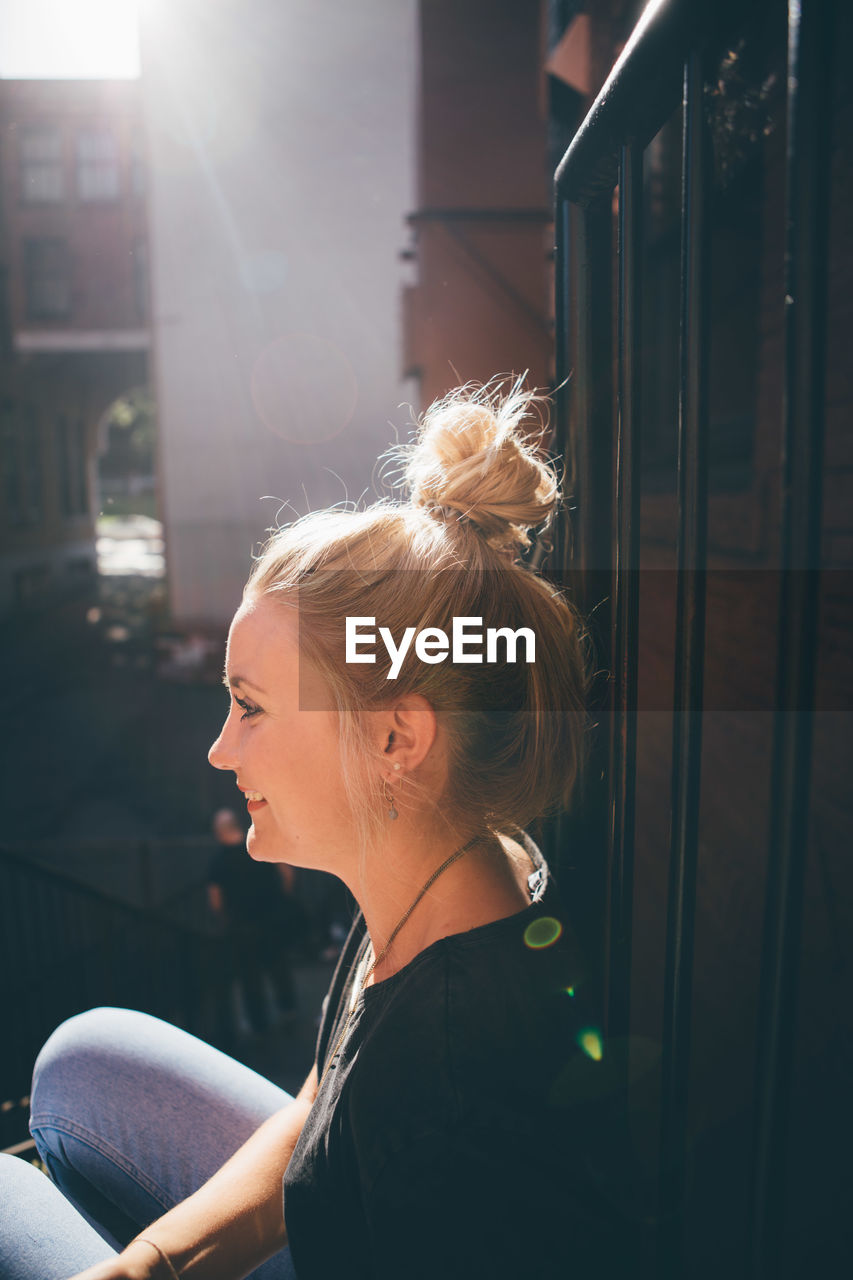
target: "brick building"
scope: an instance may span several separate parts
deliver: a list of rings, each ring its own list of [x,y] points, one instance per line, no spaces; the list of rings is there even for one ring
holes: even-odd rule
[[[135,81],[0,81],[0,420],[2,484],[0,559],[0,616],[19,615],[60,599],[86,598],[95,576],[96,461],[105,412],[117,396],[147,381],[148,326],[145,182],[138,85]]]
[[[549,254],[552,238],[547,143],[547,105],[542,74],[543,36],[541,7],[517,0],[499,5],[480,0],[461,5],[449,0],[428,0],[419,5],[419,98],[417,116],[417,207],[409,216],[418,279],[404,294],[405,372],[419,378],[423,406],[463,381],[528,371],[531,385],[547,387],[551,370],[550,283]]]

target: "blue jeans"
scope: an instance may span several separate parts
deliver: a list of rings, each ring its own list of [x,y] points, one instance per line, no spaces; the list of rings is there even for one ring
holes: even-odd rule
[[[115,1255],[134,1235],[205,1182],[266,1118],[290,1102],[289,1095],[256,1073],[194,1037],[147,1014],[102,1007],[69,1019],[53,1033],[36,1060],[31,1101],[31,1131],[51,1179],[16,1157],[0,1156],[0,1276],[7,1280],[65,1280],[86,1267]],[[251,1274],[257,1280],[297,1280],[286,1248]]]

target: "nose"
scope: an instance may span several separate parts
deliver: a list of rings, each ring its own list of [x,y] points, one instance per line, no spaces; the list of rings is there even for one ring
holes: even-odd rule
[[[230,712],[217,738],[212,744],[208,753],[209,763],[215,768],[225,770],[237,771],[237,766],[233,743],[233,737],[228,730],[231,719]]]

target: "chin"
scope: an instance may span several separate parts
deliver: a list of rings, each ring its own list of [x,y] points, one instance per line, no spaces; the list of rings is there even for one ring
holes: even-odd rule
[[[268,836],[260,837],[253,824],[249,830],[247,837],[247,852],[252,859],[259,862],[282,863],[290,861],[282,839],[272,839]]]
[[[247,837],[246,846],[248,854],[253,860],[259,861],[274,861],[278,860],[272,854],[269,849],[269,845],[259,838],[253,825],[249,830]]]

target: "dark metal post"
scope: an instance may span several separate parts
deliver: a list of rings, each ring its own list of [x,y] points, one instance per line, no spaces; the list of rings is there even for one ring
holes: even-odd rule
[[[609,668],[610,521],[612,457],[612,360],[610,289],[612,230],[609,193],[586,209],[574,207],[556,184],[556,295],[557,389],[555,446],[564,456],[564,486],[571,503],[571,522],[564,517],[556,532],[555,566],[587,619],[594,637],[596,669]],[[603,849],[608,845],[607,773],[607,714],[601,706],[596,709],[605,730],[594,739],[579,801],[571,817],[554,825],[550,845],[560,861],[566,856],[569,839],[577,850]],[[606,968],[606,955],[601,953],[606,891],[603,860],[584,856],[569,868],[588,907],[579,924],[589,954],[598,953],[596,983]],[[599,700],[607,692],[598,687]]]
[[[678,428],[678,526],[675,679],[672,766],[672,804],[661,1108],[660,1275],[679,1279],[683,1274],[683,1223],[697,850],[700,785],[704,644],[707,501],[707,367],[708,353],[707,290],[709,258],[708,197],[708,145],[704,123],[702,54],[692,51],[685,62],[683,132],[680,381]]]
[[[756,1086],[756,1126],[749,1273],[758,1280],[779,1275],[784,1238],[786,1158],[802,913],[802,890],[807,846],[818,612],[824,421],[828,212],[831,152],[829,135],[833,6],[830,0],[789,0],[785,278],[786,310],[785,387],[783,407],[779,641],[767,885]]]
[[[572,494],[575,470],[569,426],[570,380],[571,373],[570,332],[570,212],[568,200],[557,190],[555,216],[555,370],[556,376],[554,449],[563,459],[562,485],[564,497],[568,499]],[[561,511],[555,531],[553,567],[558,574],[564,574],[568,570],[571,558],[571,524],[566,514]]]
[[[618,258],[619,281],[617,339],[618,347],[614,545],[614,604],[612,642],[614,680],[611,735],[610,798],[612,858],[608,888],[609,950],[607,969],[607,1029],[610,1036],[628,1036],[630,1028],[630,1000],[637,716],[640,484],[639,477],[640,317],[642,240],[643,155],[640,146],[631,143],[621,149],[619,176]]]
[[[573,454],[573,438],[569,430],[570,380],[572,368],[570,322],[571,313],[570,232],[570,213],[568,200],[555,188],[555,367],[556,385],[554,395],[555,418],[552,449],[562,460],[561,491],[566,505],[572,500],[576,467]],[[562,508],[557,514],[552,535],[554,552],[549,565],[560,587],[567,584],[572,555],[572,521],[568,512]],[[568,853],[570,824],[567,814],[558,813],[546,825],[543,835],[545,852],[549,862],[561,877]]]
[[[612,451],[612,412],[613,406],[611,280],[612,242],[611,194],[609,190],[587,208],[572,207],[571,229],[572,259],[575,272],[575,323],[573,327],[576,361],[572,384],[573,428],[576,465],[577,514],[575,524],[575,551],[573,562],[583,575],[584,606],[588,613],[599,606],[610,585],[601,575],[609,574],[611,566]],[[608,663],[609,629],[600,621],[605,652],[599,656]]]
[[[611,543],[613,454],[612,282],[612,195],[609,189],[587,207],[572,206],[571,227],[573,282],[573,330],[575,362],[572,383],[572,429],[576,462],[574,540],[572,569],[576,572],[577,596],[588,626],[595,651],[595,670],[606,673],[612,672],[611,631],[612,548]],[[578,849],[585,851],[577,872],[578,893],[586,904],[585,920],[577,925],[587,954],[595,957],[595,983],[601,995],[609,953],[607,897],[611,858],[608,774],[611,682],[600,679],[593,689],[590,708],[597,727],[591,746],[574,832]]]

